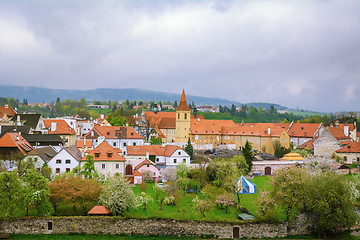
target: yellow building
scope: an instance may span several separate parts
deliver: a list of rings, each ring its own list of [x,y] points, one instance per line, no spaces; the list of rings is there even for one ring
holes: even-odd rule
[[[185,91],[183,90],[181,98],[180,103],[176,110],[176,123],[175,138],[175,142],[182,143],[184,143],[188,142],[189,135],[190,129],[190,119],[191,111],[188,105],[186,100]]]

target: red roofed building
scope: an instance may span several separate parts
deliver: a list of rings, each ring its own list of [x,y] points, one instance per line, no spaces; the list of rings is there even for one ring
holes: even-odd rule
[[[298,122],[296,123],[292,123],[288,129],[288,133],[290,137],[291,142],[293,142],[295,146],[299,146],[303,144],[308,141],[312,140],[318,137],[319,137],[320,134],[324,127],[322,123],[302,123]]]
[[[105,176],[113,176],[115,173],[119,173],[121,176],[125,176],[125,162],[126,160],[122,153],[122,151],[118,148],[114,148],[105,141],[102,141],[97,147],[92,150],[86,151],[86,155],[92,155],[94,161],[95,167],[99,173]],[[85,155],[80,161],[80,168],[83,167],[87,160]]]
[[[5,158],[10,156],[13,154],[21,154],[22,156],[26,156],[28,152],[32,151],[33,149],[31,145],[18,133],[5,133],[0,139],[0,154],[5,157]]]
[[[10,119],[16,115],[18,113],[10,106],[7,105],[9,104],[5,104],[5,106],[0,106],[0,119],[2,119],[7,118],[5,119]]]
[[[107,208],[104,206],[95,206],[88,212],[88,216],[106,216],[110,214],[111,210]]]
[[[313,144],[315,140],[316,139],[311,139],[313,140],[310,140],[297,147],[297,148],[301,149],[305,148],[314,150],[314,146]]]
[[[60,136],[66,142],[66,146],[75,146],[76,138],[76,133],[73,128],[72,128],[67,124],[65,120],[61,119],[43,119],[46,128],[48,128],[48,134],[56,134]]]
[[[125,126],[99,126],[97,125],[86,134],[82,137],[92,141],[92,146],[95,147],[105,139],[105,141],[115,148],[120,148],[124,156],[126,156],[126,146],[140,146],[144,145],[144,138],[131,127]]]
[[[360,163],[360,143],[358,142],[352,142],[347,145],[337,150],[336,149],[336,154],[342,158],[344,162],[345,163],[349,164],[356,163]]]

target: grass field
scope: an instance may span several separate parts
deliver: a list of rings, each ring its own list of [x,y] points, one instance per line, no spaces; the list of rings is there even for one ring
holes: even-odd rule
[[[197,196],[202,199],[202,194],[188,193],[184,196],[180,195],[176,201],[176,206],[164,204],[162,210],[160,210],[160,204],[155,201],[150,201],[145,211],[142,205],[135,209],[132,209],[126,213],[125,217],[144,218],[167,218],[179,220],[187,220],[210,221],[232,222],[237,221],[236,216],[238,212],[235,207],[229,207],[227,214],[224,209],[216,207],[206,213],[205,218],[199,213],[194,211],[191,200]],[[254,216],[257,212],[256,201],[261,191],[269,188],[268,182],[270,178],[267,176],[257,176],[251,180],[257,187],[257,194],[244,194],[240,196],[240,205],[249,210]],[[149,184],[145,192],[154,199],[154,190],[153,188],[154,184]],[[134,191],[137,195],[142,191],[140,189],[137,185],[134,189]],[[236,198],[235,193],[233,198]]]

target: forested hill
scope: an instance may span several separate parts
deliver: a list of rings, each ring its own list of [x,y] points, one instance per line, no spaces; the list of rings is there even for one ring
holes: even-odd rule
[[[50,103],[50,101],[55,101],[58,97],[61,99],[79,99],[83,97],[88,101],[90,100],[107,101],[123,101],[127,99],[131,101],[137,100],[152,101],[174,102],[175,100],[179,101],[182,95],[177,94],[162,92],[138,89],[126,88],[128,89],[111,89],[105,88],[90,90],[81,90],[75,89],[71,90],[67,89],[52,89],[36,87],[8,86],[0,85],[0,97],[11,97],[19,99],[19,100],[26,99],[30,102],[43,102]],[[206,105],[216,106],[220,105],[227,106],[234,104],[239,107],[244,103],[217,98],[211,98],[187,95],[188,104],[194,102],[197,106]],[[268,109],[273,103],[250,103],[253,105],[260,104],[264,109]],[[277,109],[285,108],[275,104]]]

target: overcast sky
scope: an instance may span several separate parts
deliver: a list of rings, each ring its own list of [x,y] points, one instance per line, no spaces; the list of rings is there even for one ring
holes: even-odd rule
[[[181,93],[183,86],[187,94],[208,97],[217,97],[242,102],[270,102],[288,106],[320,111],[360,110],[360,0],[274,1],[225,1],[172,1],[62,0],[22,1],[0,0],[0,84],[68,89],[123,88],[136,88]]]

